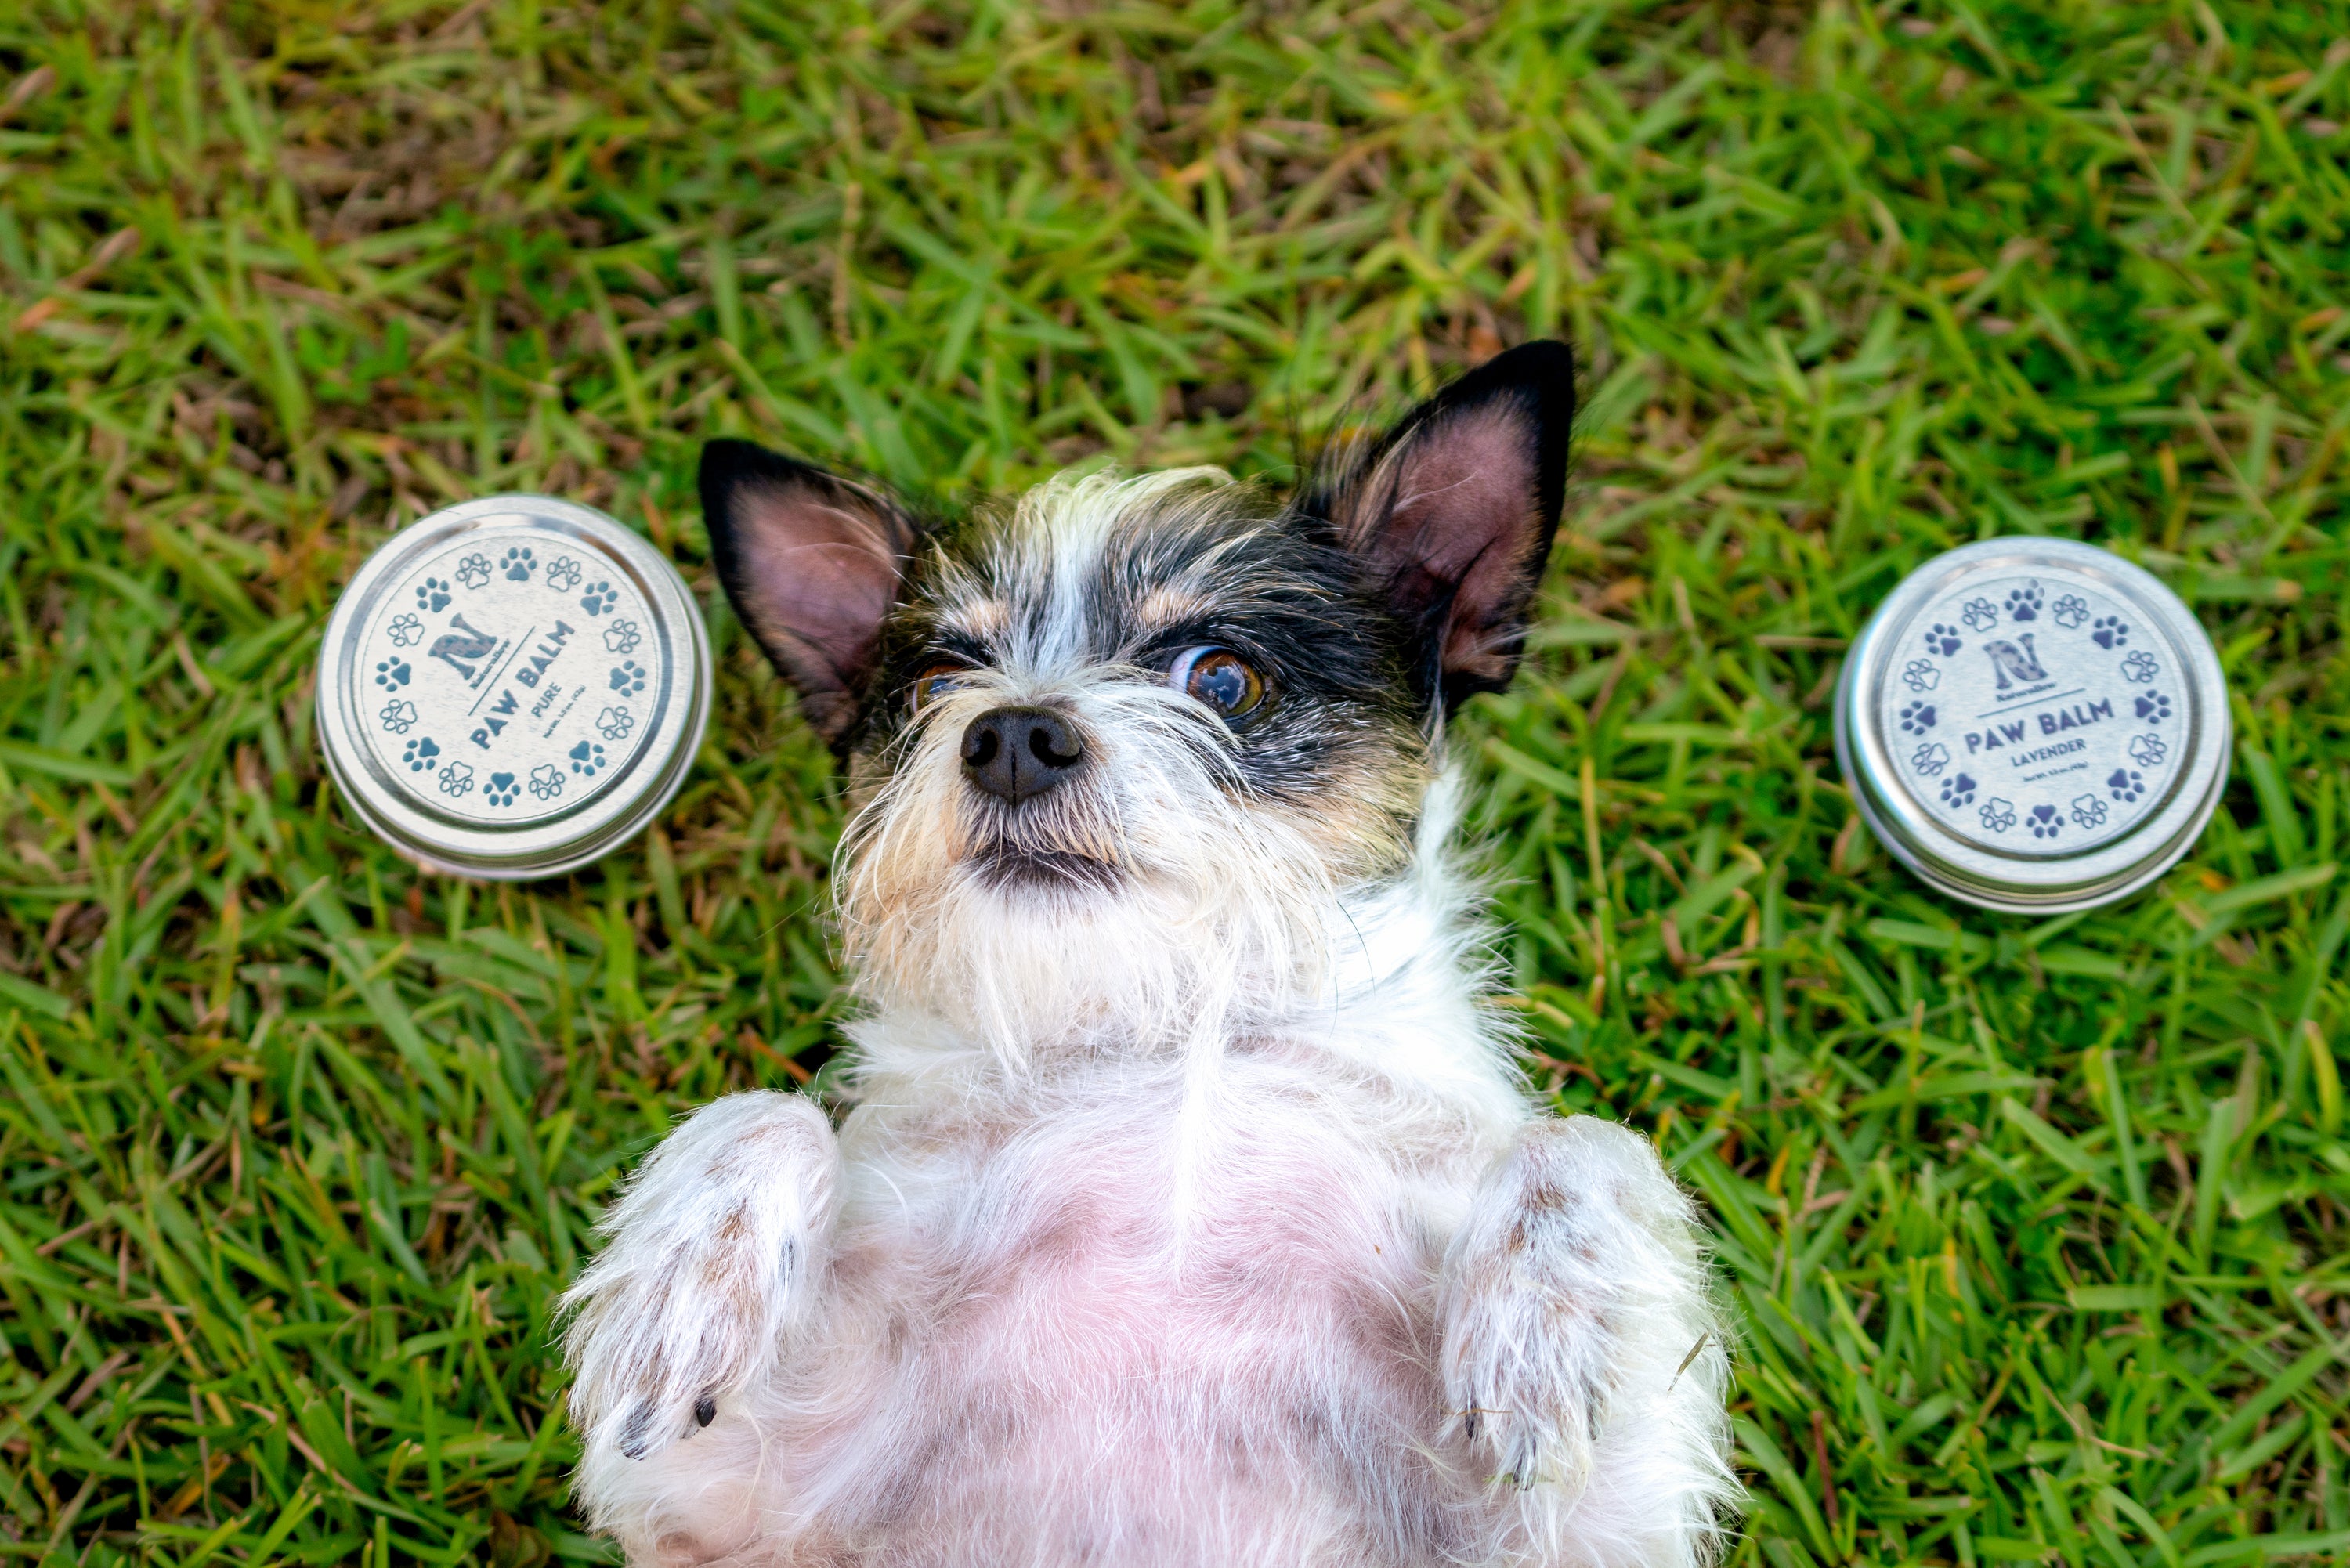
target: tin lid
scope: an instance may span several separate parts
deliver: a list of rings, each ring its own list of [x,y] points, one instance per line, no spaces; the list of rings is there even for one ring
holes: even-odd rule
[[[2145,570],[2101,548],[2060,539],[2009,538],[1970,544],[1930,560],[1905,579],[1871,618],[1846,660],[1834,712],[1837,757],[1861,816],[1889,850],[1930,885],[1979,906],[2053,914],[2108,903],[2149,884],[2185,854],[2214,811],[2226,778],[2232,730],[2223,677],[2210,639],[2179,598]]]
[[[711,701],[711,653],[698,606],[673,566],[634,533],[596,509],[550,497],[522,494],[481,498],[431,514],[393,536],[361,566],[330,616],[321,652],[317,701],[321,744],[335,784],[356,815],[393,846],[436,868],[484,877],[526,878],[563,873],[604,855],[648,826],[678,791],[700,745]]]

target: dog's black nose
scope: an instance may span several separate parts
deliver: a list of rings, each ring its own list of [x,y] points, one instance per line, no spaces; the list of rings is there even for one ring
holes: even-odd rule
[[[1058,714],[1039,706],[1005,706],[987,712],[972,722],[962,736],[962,755],[965,773],[977,786],[1014,805],[1051,790],[1077,769],[1084,758],[1084,747],[1075,730]]]

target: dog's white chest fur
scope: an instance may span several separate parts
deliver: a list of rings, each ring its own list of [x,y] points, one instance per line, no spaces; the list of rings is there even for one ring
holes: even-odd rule
[[[582,1402],[607,1415],[591,1431],[582,1490],[639,1562],[904,1564],[1689,1563],[1701,1557],[1724,1477],[1718,1447],[1721,1366],[1683,1203],[1644,1141],[1618,1127],[1535,1120],[1476,1018],[1444,942],[1430,940],[1428,963],[1402,962],[1352,1004],[1205,1048],[1070,1053],[1007,1075],[990,1051],[943,1045],[933,1024],[867,1027],[865,1095],[836,1139],[797,1096],[737,1096],[704,1110],[660,1148],[616,1215],[616,1241],[583,1284]],[[716,1410],[707,1428],[680,1416],[709,1389]]]
[[[1460,1115],[1399,1107],[1378,1084],[1346,1081],[1295,1046],[1238,1050],[1222,1064],[1207,1137],[1186,1137],[1187,1094],[1179,1067],[1077,1066],[1044,1090],[1024,1123],[1010,1106],[897,1115],[876,1106],[850,1118],[835,1275],[842,1311],[833,1347],[783,1380],[783,1403],[868,1400],[869,1421],[796,1490],[841,1497],[847,1516],[926,1543],[941,1563],[1024,1559],[1024,1540],[1069,1561],[1305,1561],[1323,1542],[1351,1563],[1389,1559],[1364,1532],[1365,1463],[1382,1469],[1442,1427],[1433,1284],[1442,1249],[1483,1163]],[[1413,1169],[1359,1135],[1374,1124],[1411,1137]],[[861,1395],[829,1386],[847,1368]]]

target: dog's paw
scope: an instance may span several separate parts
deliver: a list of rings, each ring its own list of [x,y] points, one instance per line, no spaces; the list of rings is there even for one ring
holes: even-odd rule
[[[711,1423],[725,1400],[769,1371],[795,1322],[807,1312],[831,1218],[837,1163],[834,1133],[816,1103],[798,1095],[746,1092],[715,1101],[689,1118],[641,1166],[603,1223],[610,1241],[564,1298],[567,1355],[576,1374],[572,1414],[590,1449],[607,1446],[639,1459]]]
[[[1686,1355],[1710,1330],[1710,1315],[1689,1206],[1647,1141],[1627,1128],[1589,1117],[1535,1122],[1487,1177],[1446,1254],[1442,1276],[1442,1371],[1455,1433],[1483,1476],[1500,1484],[1579,1491],[1592,1467],[1594,1453],[1627,1393],[1650,1397],[1659,1356]]]

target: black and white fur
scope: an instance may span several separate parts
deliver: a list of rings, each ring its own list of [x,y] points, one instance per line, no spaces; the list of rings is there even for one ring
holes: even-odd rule
[[[1703,1564],[1735,1498],[1723,1405],[1727,1363],[1691,1208],[1645,1139],[1619,1126],[1533,1109],[1483,993],[1472,886],[1450,856],[1459,790],[1440,754],[1444,716],[1510,679],[1563,499],[1573,368],[1561,344],[1507,352],[1451,386],[1284,505],[1212,470],[1055,480],[951,529],[927,530],[883,494],[736,441],[710,443],[701,480],[712,552],[733,605],[847,762],[854,815],[837,876],[839,918],[862,997],[851,1109],[837,1129],[803,1096],[736,1094],[696,1113],[645,1163],[607,1219],[609,1242],[569,1295],[581,1499],[637,1563],[1018,1565]],[[1014,804],[965,761],[1007,709],[1043,715],[1035,743],[1058,782]],[[1262,705],[1233,722],[1170,681],[1188,649],[1229,649],[1263,679]]]

